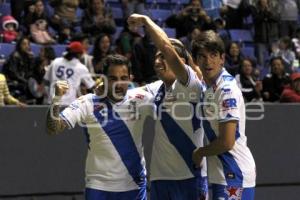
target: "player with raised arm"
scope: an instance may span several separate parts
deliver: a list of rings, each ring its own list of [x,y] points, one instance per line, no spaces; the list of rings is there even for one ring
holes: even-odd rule
[[[127,59],[120,55],[109,55],[104,62],[104,74],[107,78],[107,82],[104,81],[107,91],[103,98],[99,96],[101,92],[94,94],[90,94],[80,97],[59,114],[59,103],[63,95],[67,90],[69,86],[65,81],[60,81],[56,83],[55,97],[53,98],[52,111],[50,110],[47,117],[47,128],[49,134],[58,134],[67,127],[73,128],[77,122],[85,126],[89,140],[89,146],[86,164],[86,200],[146,200],[146,174],[142,143],[142,138],[143,128],[148,108],[142,104],[148,101],[153,96],[148,93],[140,89],[127,90],[130,77],[130,72]]]
[[[162,29],[155,24],[149,17],[143,15],[133,14],[128,18],[129,27],[134,27],[145,26],[147,32],[150,36],[158,50],[155,57],[155,64],[154,68],[157,75],[161,80],[153,83],[146,86],[147,90],[152,92],[155,96],[154,102],[156,107],[157,118],[155,128],[155,133],[150,168],[151,192],[150,196],[152,200],[194,200],[205,199],[207,191],[206,170],[206,165],[205,161],[202,162],[203,170],[196,169],[193,164],[192,157],[192,153],[194,149],[203,145],[203,131],[200,126],[200,120],[196,117],[195,108],[198,101],[199,103],[202,86],[201,82],[191,67],[185,64],[188,60],[188,55],[182,44],[176,40],[170,40]]]
[[[202,125],[204,129],[206,138],[208,139],[208,145],[195,150],[193,154],[193,160],[197,166],[204,156],[207,158],[208,166],[208,173],[209,181],[212,185],[213,200],[226,199],[230,199],[253,200],[256,175],[255,163],[252,155],[247,145],[247,138],[245,135],[245,107],[242,94],[234,78],[224,69],[225,53],[223,41],[214,31],[208,31],[203,33],[192,42],[192,54],[196,63],[200,66],[207,88],[202,99],[202,112],[203,116]]]

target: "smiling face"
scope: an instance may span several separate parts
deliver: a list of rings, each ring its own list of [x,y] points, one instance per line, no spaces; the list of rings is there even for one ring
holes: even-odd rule
[[[198,66],[200,66],[200,68],[203,74],[203,76],[205,80],[208,84],[212,84],[216,79],[221,72],[222,70],[223,64],[224,66],[225,55],[218,52],[211,52],[204,49],[198,53],[196,60]]]
[[[163,55],[159,50],[156,54],[155,59],[154,65],[154,69],[158,78],[163,81],[166,85],[170,85],[176,80],[176,76],[175,75],[168,65]]]
[[[109,66],[107,73],[108,85],[108,98],[116,102],[122,101],[124,98],[127,92],[130,77],[127,65],[111,65],[113,66]]]

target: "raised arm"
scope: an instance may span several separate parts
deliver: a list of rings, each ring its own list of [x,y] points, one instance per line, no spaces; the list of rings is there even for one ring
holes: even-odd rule
[[[60,110],[60,101],[61,97],[65,94],[69,87],[66,81],[57,81],[55,85],[55,96],[52,101],[52,104],[50,105],[50,109],[48,110],[46,123],[47,129],[47,133],[50,135],[56,135],[60,133],[67,127],[67,123],[59,116]]]
[[[146,26],[146,29],[158,50],[161,51],[165,58],[168,64],[176,76],[176,77],[183,85],[187,84],[188,79],[188,75],[183,62],[179,56],[176,52],[169,39],[165,32],[148,17],[148,16],[136,14],[132,14],[128,19],[129,28],[134,27]]]

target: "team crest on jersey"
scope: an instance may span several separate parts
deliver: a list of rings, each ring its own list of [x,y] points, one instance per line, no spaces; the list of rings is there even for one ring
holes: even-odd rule
[[[242,196],[243,188],[231,187],[226,187],[224,190],[228,197],[228,200],[241,200]]]
[[[70,107],[72,110],[76,110],[79,109],[79,104],[77,102],[73,102],[70,106]]]
[[[237,108],[237,100],[234,98],[231,98],[223,100],[222,105],[223,108],[226,109]]]

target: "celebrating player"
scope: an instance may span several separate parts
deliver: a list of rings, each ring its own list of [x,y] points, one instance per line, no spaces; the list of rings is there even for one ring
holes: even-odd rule
[[[143,15],[134,14],[129,17],[128,21],[129,27],[134,27],[145,26],[151,38],[158,49],[155,58],[155,64],[154,68],[161,81],[155,82],[146,86],[147,90],[152,92],[155,96],[154,104],[155,103],[158,117],[156,122],[155,133],[150,169],[151,187],[151,199],[154,200],[194,200],[205,199],[207,191],[205,161],[202,162],[203,166],[203,171],[194,168],[192,157],[192,153],[195,148],[203,145],[203,132],[200,126],[200,122],[195,115],[195,105],[200,99],[201,87],[201,83],[196,74],[191,67],[183,64],[188,61],[188,56],[186,51],[181,43],[175,40],[170,41],[164,31],[159,27],[148,17]]]
[[[224,199],[230,199],[253,200],[256,175],[255,168],[255,163],[251,153],[247,145],[247,139],[245,135],[245,107],[242,94],[234,78],[223,68],[224,64],[224,44],[220,37],[213,31],[206,31],[196,38],[192,45],[192,53],[195,61],[200,67],[205,81],[207,85],[207,89],[204,94],[202,110],[203,116],[202,124],[209,143],[207,146],[198,148],[194,151],[193,160],[197,166],[203,157],[207,157],[208,165],[208,172],[209,182],[212,183],[213,200]]]
[[[89,147],[86,164],[86,199],[89,200],[142,200],[146,199],[146,175],[144,155],[141,141],[143,130],[143,125],[146,117],[147,107],[140,105],[152,96],[143,90],[127,90],[129,82],[130,72],[127,59],[120,55],[109,55],[104,62],[104,73],[107,78],[107,83],[104,82],[107,87],[107,94],[102,98],[95,94],[89,94],[79,98],[59,114],[59,108],[58,104],[61,98],[68,88],[67,82],[57,82],[56,87],[55,96],[53,100],[52,116],[50,111],[47,117],[47,126],[49,134],[54,134],[59,133],[67,127],[73,128],[76,123],[85,124],[89,139]]]

